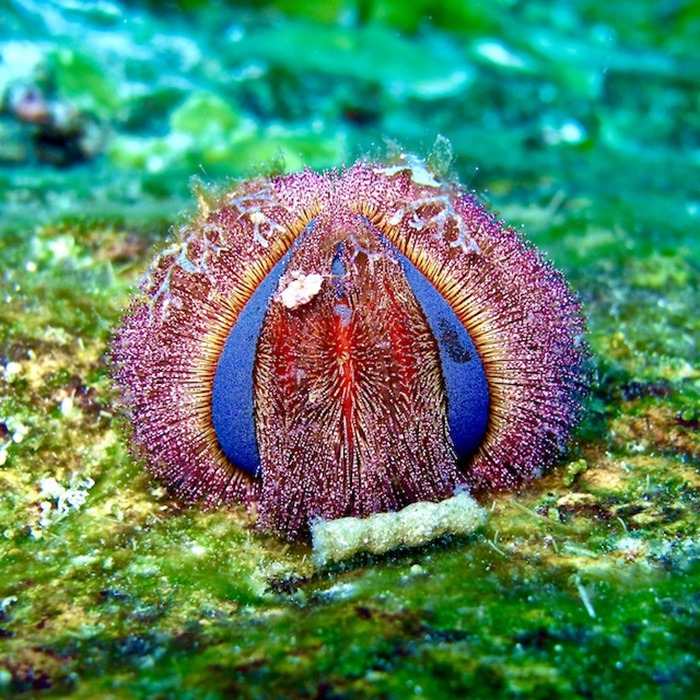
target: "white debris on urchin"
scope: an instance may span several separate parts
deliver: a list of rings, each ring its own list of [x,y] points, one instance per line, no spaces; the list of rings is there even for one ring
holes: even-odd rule
[[[312,558],[315,565],[321,567],[333,561],[341,561],[361,552],[381,554],[401,546],[410,547],[421,546],[445,534],[464,535],[472,533],[487,521],[487,512],[464,490],[454,496],[439,503],[427,502],[414,503],[397,512],[375,514],[364,518],[347,517],[329,521],[319,520],[312,524]]]
[[[291,272],[289,276],[285,275],[281,280],[275,299],[284,305],[287,309],[294,309],[311,301],[319,293],[323,280],[323,276],[319,274],[315,273],[306,274],[298,270]]]

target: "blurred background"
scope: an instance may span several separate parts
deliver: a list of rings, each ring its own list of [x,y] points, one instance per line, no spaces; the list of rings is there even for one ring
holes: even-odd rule
[[[426,155],[439,133],[452,143],[455,171],[467,185],[499,195],[503,188],[523,190],[527,202],[545,205],[553,199],[609,228],[669,225],[681,236],[697,220],[698,194],[695,176],[699,158],[700,8],[697,2],[673,2],[576,0],[572,2],[467,2],[331,1],[225,2],[104,2],[3,0],[0,17],[3,39],[0,48],[0,184],[5,185],[1,204],[10,214],[17,201],[9,192],[20,167],[29,190],[40,189],[48,167],[74,170],[56,175],[68,198],[81,174],[90,172],[90,187],[79,196],[119,204],[129,197],[168,196],[185,192],[189,175],[197,173],[206,178],[248,175],[269,168],[332,167],[385,152],[388,144]]]

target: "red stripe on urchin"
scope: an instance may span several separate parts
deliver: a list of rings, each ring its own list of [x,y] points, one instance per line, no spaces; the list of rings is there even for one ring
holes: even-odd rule
[[[534,477],[561,451],[581,413],[581,395],[587,383],[583,366],[588,353],[583,340],[585,325],[579,304],[562,275],[512,229],[504,226],[474,198],[450,184],[441,184],[413,165],[390,167],[359,163],[346,174],[347,203],[368,217],[431,282],[449,303],[470,334],[483,363],[489,387],[491,406],[487,433],[479,451],[463,467],[467,482],[478,488],[509,487]]]
[[[337,302],[332,322],[334,341],[334,353],[338,367],[338,390],[340,397],[342,424],[342,431],[340,443],[345,445],[348,452],[348,461],[354,462],[356,413],[357,409],[357,360],[353,345],[354,325],[352,318],[352,310],[345,300]]]
[[[256,415],[263,481],[259,511],[262,525],[295,536],[306,531],[313,517],[334,518],[397,509],[417,500],[438,500],[451,494],[458,477],[447,431],[438,347],[396,260],[386,254],[385,244],[357,217],[339,207],[332,210],[333,221],[319,215],[303,244],[293,253],[288,268],[298,274],[324,274],[327,278],[319,293],[308,303],[291,310],[276,302],[269,309],[261,332],[256,377]],[[275,361],[293,347],[297,361],[298,383],[294,392],[283,391]],[[343,267],[347,272],[339,286],[333,283],[332,261],[341,240]]]
[[[391,343],[392,352],[399,371],[401,393],[406,397],[410,397],[410,387],[414,385],[419,370],[416,363],[416,355],[411,349],[416,340],[411,333],[411,328],[399,322],[396,317],[388,317],[387,322]],[[398,298],[397,291],[392,286],[385,284],[383,290],[395,308],[399,308],[406,303],[405,299]]]

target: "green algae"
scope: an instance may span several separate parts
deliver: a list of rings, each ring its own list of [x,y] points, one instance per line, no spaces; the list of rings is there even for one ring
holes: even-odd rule
[[[428,28],[419,5],[387,2],[373,4],[327,3],[290,23],[263,10],[229,17],[234,42],[219,52],[202,48],[211,9],[176,18],[116,6],[93,9],[51,3],[65,22],[48,26],[13,3],[6,17],[14,34],[1,42],[0,93],[11,81],[28,80],[104,123],[110,134],[103,157],[66,169],[5,158],[0,174],[3,304],[0,314],[0,692],[3,696],[144,697],[584,697],[689,698],[700,684],[697,648],[700,532],[698,316],[699,294],[697,159],[699,144],[691,38],[700,16],[691,4],[662,10],[641,2],[605,6],[595,2],[514,5],[500,2],[478,14],[470,4],[447,3]],[[444,538],[426,547],[315,569],[306,545],[289,545],[259,533],[243,510],[201,512],[175,504],[129,452],[128,429],[115,409],[107,355],[110,334],[152,253],[164,245],[169,225],[193,206],[187,191],[190,175],[241,176],[272,160],[271,169],[342,165],[388,138],[424,154],[440,132],[449,138],[453,150],[434,159],[480,190],[512,225],[524,225],[530,236],[565,271],[585,303],[595,379],[585,419],[567,458],[543,479],[518,493],[482,496],[491,520],[473,538]],[[461,71],[467,79],[437,95],[418,92],[405,70],[424,51],[428,78]],[[297,64],[273,41],[286,35],[325,49]],[[32,127],[14,123],[5,111],[0,126],[31,145]],[[122,51],[95,48],[95,33],[108,30]],[[244,48],[252,60],[278,64],[245,72],[237,54]],[[383,60],[399,42],[407,66]],[[377,35],[371,58],[354,40]],[[348,7],[369,27],[347,27]],[[19,40],[32,61],[12,60]],[[298,3],[278,2],[275,7],[298,14]]]

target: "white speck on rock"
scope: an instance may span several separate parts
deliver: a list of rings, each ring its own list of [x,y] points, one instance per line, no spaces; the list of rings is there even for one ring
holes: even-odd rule
[[[44,477],[39,481],[40,495],[43,499],[39,506],[41,513],[37,529],[32,528],[32,535],[38,540],[41,536],[41,530],[49,527],[53,524],[62,520],[73,510],[79,510],[87,499],[89,491],[94,485],[94,480],[89,477],[81,477],[76,474],[72,474],[68,487],[64,487],[53,477]]]
[[[23,368],[21,364],[13,361],[9,361],[4,367],[4,374],[5,380],[10,384],[17,376],[21,374]]]

